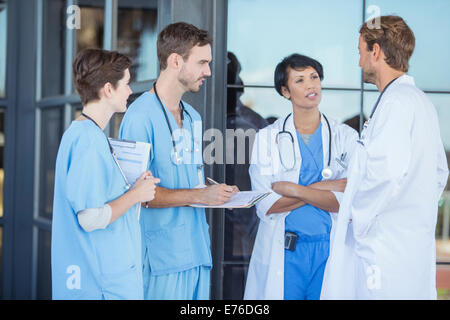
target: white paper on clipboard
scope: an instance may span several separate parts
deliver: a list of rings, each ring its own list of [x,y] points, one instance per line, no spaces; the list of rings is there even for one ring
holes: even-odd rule
[[[118,162],[123,173],[127,179],[128,183],[132,186],[141,175],[144,172],[148,169],[148,164],[151,144],[150,143],[108,138],[116,156]],[[138,208],[138,220],[140,217],[140,213],[141,207],[139,203]]]

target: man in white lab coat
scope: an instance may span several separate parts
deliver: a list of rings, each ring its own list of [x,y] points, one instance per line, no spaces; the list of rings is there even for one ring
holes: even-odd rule
[[[347,186],[340,207],[334,240],[325,273],[321,299],[436,299],[436,280],[435,231],[439,198],[446,185],[448,176],[448,166],[440,134],[437,115],[434,106],[422,91],[415,86],[413,78],[406,74],[415,44],[414,34],[401,17],[394,16],[381,16],[378,25],[366,23],[361,27],[359,42],[360,59],[359,64],[363,72],[363,81],[377,85],[380,96],[364,129],[349,166]]]

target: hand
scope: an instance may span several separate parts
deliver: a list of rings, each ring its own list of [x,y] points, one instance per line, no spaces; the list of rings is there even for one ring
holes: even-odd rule
[[[154,199],[155,193],[156,184],[160,182],[160,179],[154,178],[150,171],[146,171],[138,178],[130,191],[131,192],[135,193],[136,197],[138,201],[136,202],[146,202],[150,201]]]
[[[297,189],[299,185],[291,182],[281,181],[282,182],[278,182],[272,183],[272,187],[273,191],[283,196],[290,197],[295,197],[297,196],[297,192],[296,187]]]
[[[235,185],[231,186],[233,189],[232,194],[234,195],[238,193],[239,192],[240,192],[239,188]]]
[[[222,205],[230,199],[232,195],[240,190],[235,186],[231,186],[224,184],[218,184],[216,185],[211,185],[201,189],[200,201],[199,202],[203,204],[210,205]]]

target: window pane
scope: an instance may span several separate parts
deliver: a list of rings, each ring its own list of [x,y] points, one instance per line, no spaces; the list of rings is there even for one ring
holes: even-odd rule
[[[99,5],[98,1],[93,3],[91,6],[88,1],[83,1],[79,4],[80,10],[80,23],[81,21],[80,29],[76,31],[77,50],[75,51],[79,52],[84,49],[89,48],[103,48],[104,16],[104,9],[102,5]]]
[[[449,182],[441,198],[438,214],[438,219],[436,229],[436,258],[438,262],[450,262],[450,241],[449,237],[450,229],[450,199]],[[436,108],[438,114],[441,137],[446,151],[447,159],[450,166],[450,126],[448,125],[450,121],[450,94],[427,94]],[[450,271],[448,266],[442,266],[438,265],[437,270],[436,286],[437,286],[439,299],[450,299]]]
[[[229,0],[228,5],[228,50],[233,52],[238,58],[242,65],[242,71],[241,78],[245,84],[260,84],[273,85],[273,74],[277,63],[284,57],[295,52],[302,53],[318,60],[324,66],[324,86],[331,87],[359,88],[361,75],[358,65],[359,57],[357,48],[358,44],[359,30],[362,19],[362,0],[339,1],[331,0],[309,1],[288,0],[278,1],[254,0]]]
[[[154,6],[152,6],[152,2],[143,2],[139,9],[131,8],[129,1],[119,1],[118,18],[118,38],[117,43],[118,47],[118,51],[129,56],[133,60],[133,64],[130,69],[132,82],[153,79],[157,77],[157,57],[156,53],[157,27],[157,15],[156,2],[153,2]]]
[[[0,225],[0,299],[3,298],[3,259],[3,250],[2,252],[3,246],[3,227],[4,226]]]
[[[280,96],[274,88],[245,88],[244,94],[240,97],[243,104],[248,106],[265,118],[272,117],[278,118],[283,117],[292,112],[292,105],[290,101]],[[355,116],[359,116],[360,110],[360,91],[346,91],[322,90],[322,99],[319,108],[325,115],[338,121],[343,122]]]
[[[246,280],[247,275],[248,265],[224,265],[224,277],[225,281],[223,281],[223,300],[242,300],[243,298]]]
[[[380,93],[379,92],[367,91],[365,92],[364,93],[364,105],[363,110],[364,116],[367,120],[370,115],[372,111],[377,99],[378,99]]]
[[[2,0],[0,3],[0,98],[5,97],[5,92],[6,70],[6,62],[7,40],[7,10],[6,1]]]
[[[52,215],[54,190],[54,179],[56,158],[61,138],[64,130],[63,121],[64,111],[63,107],[58,107],[54,108],[46,108],[41,111],[41,125],[40,150],[39,193],[39,216],[44,218],[51,219]]]
[[[446,151],[450,153],[450,125],[449,127],[450,119],[450,94],[426,94],[431,100],[436,108],[438,114],[441,133],[441,138],[443,142]]]
[[[0,110],[0,218],[2,218],[4,214],[3,197],[4,175],[4,156],[5,136],[4,132],[5,116],[5,112],[4,110]]]
[[[65,1],[55,0],[45,0],[43,3],[42,30],[42,75],[41,79],[42,93],[42,97],[60,95],[64,93],[64,74],[65,52],[65,29],[66,25],[65,21],[66,13]]]
[[[76,104],[72,106],[72,121],[79,117],[81,114],[82,109],[82,105],[80,104]]]
[[[51,270],[51,233],[47,231],[39,229],[38,232],[38,239],[37,276],[37,290],[36,299],[52,299]]]
[[[416,40],[416,44],[415,49],[410,61],[410,68],[409,73],[414,76],[417,86],[424,90],[446,90],[450,91],[450,63],[448,59],[450,55],[450,41],[448,41],[450,30],[450,19],[448,19],[450,12],[450,1],[446,0],[436,0],[432,1],[432,6],[429,1],[415,0],[399,0],[395,1],[387,0],[367,0],[367,6],[374,5],[378,6],[382,15],[394,14],[403,17],[414,33]]]

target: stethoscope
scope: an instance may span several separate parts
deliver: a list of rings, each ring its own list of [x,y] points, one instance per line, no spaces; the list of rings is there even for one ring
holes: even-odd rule
[[[374,114],[383,95],[387,89],[398,77],[390,81],[385,87],[380,94],[372,110],[368,120],[364,122],[363,127],[363,131],[367,128]],[[362,131],[361,135],[361,139],[358,139],[357,142],[364,146],[364,141],[363,143],[364,135]]]
[[[279,151],[279,155],[281,164],[286,171],[290,171],[294,168],[296,163],[294,143],[294,138],[290,132],[286,130],[286,123],[290,116],[292,116],[291,112],[285,119],[283,125],[282,130],[277,133],[276,139]],[[292,148],[292,153],[294,160],[292,166],[289,167],[285,165],[280,148],[280,140],[282,139],[281,135],[287,135],[290,140]],[[322,170],[321,174],[324,179],[328,179],[332,177],[333,173],[332,169],[330,168],[331,160],[331,151],[332,137],[331,128],[328,120],[326,116],[322,114],[327,124],[329,135],[329,147],[328,160],[327,167]],[[343,165],[342,162],[345,158],[345,154],[341,155],[341,159],[336,159],[341,161],[341,165]]]
[[[128,181],[118,161],[113,148],[110,143],[108,138],[105,133],[105,137],[107,141],[110,151],[114,161],[119,169],[120,172],[126,184],[126,187],[124,187],[128,190],[130,187],[131,186]],[[82,112],[81,111],[81,115],[91,121],[103,132],[103,131],[96,121],[94,120],[89,116]]]
[[[182,162],[182,157],[177,149],[175,141],[173,135],[173,130],[168,118],[168,116],[163,104],[157,92],[156,85],[156,81],[153,85],[154,91],[160,106],[164,114],[166,122],[170,132],[173,149],[174,150],[172,160],[176,165],[180,165]],[[181,119],[183,125],[184,121],[184,113],[186,113],[190,120],[191,129],[192,147],[191,149],[185,148],[185,152],[197,152],[200,150],[197,148],[195,148],[193,132],[193,121],[191,116],[185,108],[183,103],[180,99]]]

